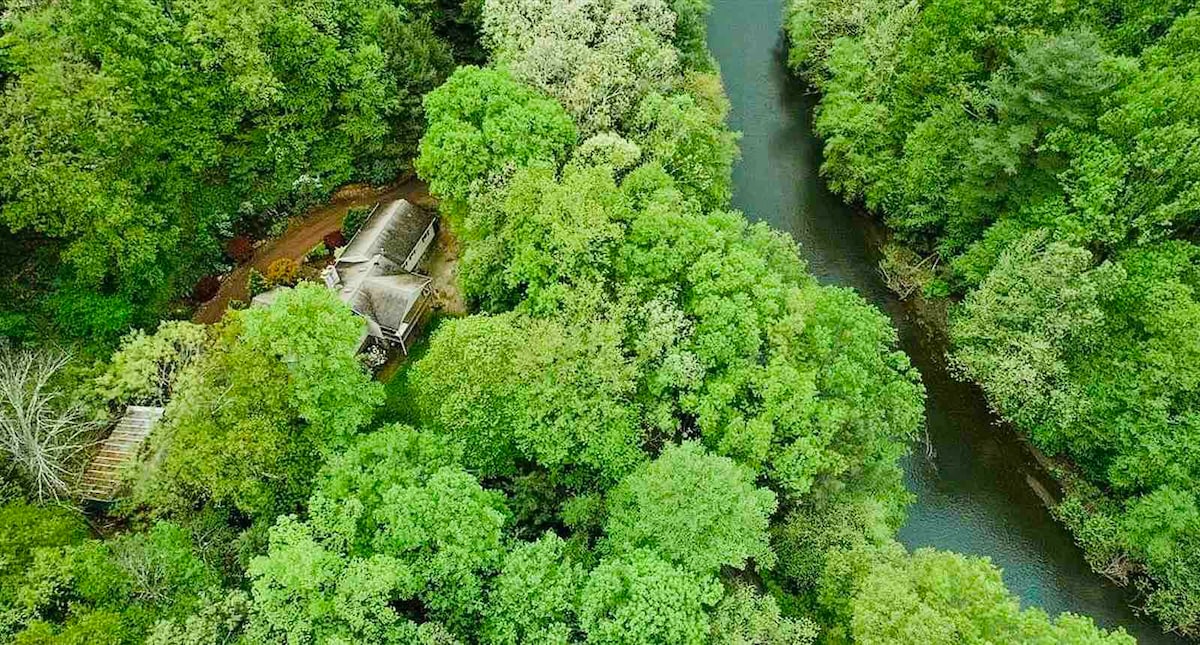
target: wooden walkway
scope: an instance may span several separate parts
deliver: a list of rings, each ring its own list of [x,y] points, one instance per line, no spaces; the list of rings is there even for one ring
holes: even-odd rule
[[[160,407],[128,406],[125,414],[117,423],[111,434],[103,441],[99,450],[86,470],[81,483],[82,496],[84,500],[107,502],[113,501],[122,483],[121,476],[123,468],[136,460],[140,448],[149,434],[154,424],[162,417],[164,409]]]

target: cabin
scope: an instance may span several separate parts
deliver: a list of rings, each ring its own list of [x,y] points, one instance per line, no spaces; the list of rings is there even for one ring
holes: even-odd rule
[[[421,320],[430,307],[430,278],[414,272],[436,236],[437,219],[433,214],[402,199],[375,206],[359,230],[341,251],[334,264],[326,268],[322,275],[326,285],[337,293],[340,299],[366,321],[367,325],[359,344],[360,350],[371,337],[387,345],[399,346],[406,355]],[[279,292],[277,288],[253,297],[252,306],[264,307],[272,304]]]
[[[362,342],[371,337],[389,345],[398,345],[406,355],[414,334],[430,304],[430,278],[414,272],[435,238],[437,220],[433,214],[402,199],[376,206],[333,264],[323,274],[327,286],[338,292],[340,298],[368,323]]]

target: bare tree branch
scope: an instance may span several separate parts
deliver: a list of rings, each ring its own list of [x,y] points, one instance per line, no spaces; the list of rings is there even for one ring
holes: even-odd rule
[[[0,347],[0,449],[10,458],[18,473],[26,480],[31,494],[39,501],[56,500],[68,494],[77,480],[86,450],[93,445],[98,424],[88,419],[84,407],[77,402],[66,402],[61,393],[50,388],[50,380],[72,359],[69,353],[56,350],[17,350]]]

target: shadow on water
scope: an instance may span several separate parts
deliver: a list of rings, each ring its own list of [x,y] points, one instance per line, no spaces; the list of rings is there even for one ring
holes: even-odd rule
[[[1013,432],[997,426],[978,388],[953,380],[943,365],[944,349],[926,335],[903,305],[887,290],[877,270],[877,224],[832,194],[820,176],[821,144],[813,133],[812,120],[817,97],[788,72],[781,30],[783,0],[716,0],[709,26],[709,46],[719,62],[732,106],[730,126],[742,132],[743,159],[734,170],[735,204],[750,216],[791,233],[799,242],[811,270],[823,283],[853,288],[889,315],[899,332],[902,347],[922,374],[927,391],[926,420],[933,457],[918,449],[905,465],[908,487],[917,497],[898,539],[910,548],[933,547],[988,557],[1003,569],[1005,582],[1026,604],[1040,606],[1052,615],[1067,611],[1090,615],[1105,627],[1122,626],[1142,643],[1172,643],[1184,641],[1162,634],[1160,627],[1130,610],[1131,594],[1092,572],[1067,531],[1055,522],[1033,486],[1054,487]]]

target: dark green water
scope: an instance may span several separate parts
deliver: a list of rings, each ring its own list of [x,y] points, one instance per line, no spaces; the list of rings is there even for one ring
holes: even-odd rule
[[[1142,643],[1182,643],[1130,609],[1132,596],[1091,571],[1069,535],[1051,516],[1029,482],[1035,480],[1053,487],[1011,431],[997,426],[978,390],[949,378],[939,357],[942,350],[932,346],[905,309],[882,284],[871,238],[875,225],[829,192],[819,175],[822,147],[812,131],[811,114],[816,100],[787,70],[781,29],[783,0],[716,0],[709,26],[709,46],[718,60],[733,107],[731,126],[742,132],[743,161],[735,168],[735,204],[752,219],[760,219],[795,235],[814,274],[825,283],[851,287],[890,315],[900,334],[903,347],[922,374],[928,393],[926,417],[933,458],[927,458],[919,446],[906,465],[908,486],[918,497],[898,538],[910,548],[933,547],[988,557],[1003,569],[1005,582],[1026,604],[1040,606],[1052,615],[1067,611],[1090,615],[1104,627],[1122,626]]]

